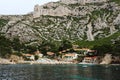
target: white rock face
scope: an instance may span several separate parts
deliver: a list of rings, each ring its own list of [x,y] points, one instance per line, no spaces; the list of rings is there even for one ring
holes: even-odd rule
[[[34,19],[35,18],[40,16],[40,6],[39,5],[35,5],[33,15]]]
[[[34,19],[35,18],[42,16],[40,15],[45,15],[56,16],[60,16],[69,15],[70,11],[71,12],[68,8],[61,6],[57,7],[55,10],[51,9],[44,9],[37,6],[37,8],[36,6],[33,14]]]
[[[108,0],[84,0],[85,4],[88,3],[97,3],[106,2]]]
[[[93,41],[94,41],[94,38],[92,32],[92,30],[93,32],[92,27],[90,22],[87,26],[88,30],[87,31],[87,37],[88,39],[86,40]]]
[[[56,3],[51,2],[47,4],[41,6],[37,5],[35,5],[33,15],[34,18],[40,17],[42,15],[59,16],[70,15],[70,14],[75,15],[84,15],[85,14],[88,9],[86,7],[86,11],[85,10],[83,11],[78,11],[74,10],[76,11],[73,10],[73,11],[69,9],[69,8],[64,5],[60,5],[60,3],[67,4],[74,4],[79,3],[77,4],[85,5],[87,3],[97,3],[106,2],[106,0],[60,0],[60,2]]]
[[[79,3],[85,5],[83,4],[90,3],[95,3],[102,2],[106,2],[108,0],[60,0],[62,3],[67,4],[74,4]]]
[[[60,3],[69,4],[77,4],[75,3],[85,4],[85,0],[59,0],[62,2]]]
[[[119,13],[117,17],[114,21],[114,24],[120,24],[120,15]]]
[[[50,4],[46,5],[45,7],[37,5],[36,5],[34,9],[33,16],[35,18],[40,17],[42,15],[47,15],[56,16],[60,16],[69,15],[71,12],[68,8],[63,6],[59,6],[54,9],[53,8],[47,9],[44,8],[47,7],[45,8],[49,7],[47,8],[51,7]]]
[[[110,64],[112,60],[112,55],[110,54],[106,54],[104,58],[103,57],[103,61],[99,64]]]

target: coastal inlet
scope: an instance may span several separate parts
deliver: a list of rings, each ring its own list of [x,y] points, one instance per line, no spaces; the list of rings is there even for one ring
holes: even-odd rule
[[[32,64],[34,65],[26,64],[16,64],[14,65],[0,65],[0,80],[120,80],[119,73],[120,75],[120,65],[86,65],[84,64],[85,65],[79,64],[57,64],[55,65],[51,64],[52,65],[44,64]]]

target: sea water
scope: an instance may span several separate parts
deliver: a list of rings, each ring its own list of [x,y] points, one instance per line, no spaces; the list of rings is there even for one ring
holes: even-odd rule
[[[0,65],[0,80],[120,80],[120,65],[90,65],[76,64],[60,65],[62,64],[56,65],[50,65],[46,64],[48,65],[38,64],[34,65],[26,64],[17,64],[13,65]]]

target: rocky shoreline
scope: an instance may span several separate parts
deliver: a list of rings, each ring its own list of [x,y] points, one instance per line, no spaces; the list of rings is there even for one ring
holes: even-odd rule
[[[15,62],[10,62],[10,60],[6,59],[0,58],[0,64],[15,64]]]
[[[38,60],[34,61],[26,61],[22,60],[15,62],[11,62],[9,61],[11,60],[7,59],[0,58],[0,64],[4,64],[2,65],[6,64],[4,65],[15,64],[32,64],[30,65],[35,64],[79,64],[79,62],[75,61],[61,61],[53,59],[54,60],[46,58],[42,58]],[[94,65],[105,65],[103,64],[107,65],[120,65],[120,62],[116,62],[116,63],[112,61],[113,62],[109,63],[105,61],[104,60],[105,63],[104,64],[99,63]],[[95,63],[90,63],[93,64]],[[88,62],[87,64],[89,64]]]
[[[41,59],[40,59],[36,61],[22,61],[17,63],[19,63],[26,64],[24,63],[33,64],[74,64],[76,63],[65,61],[52,60],[47,58],[43,58]]]
[[[0,59],[0,64],[76,64],[73,62],[63,61],[53,60],[45,58],[42,58],[42,59],[35,61],[22,61],[14,62],[10,62],[10,60],[6,59]]]

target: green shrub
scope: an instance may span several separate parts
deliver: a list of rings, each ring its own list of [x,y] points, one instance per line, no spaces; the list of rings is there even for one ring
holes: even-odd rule
[[[120,0],[111,0],[109,1],[115,2],[115,3],[120,5]]]
[[[35,60],[38,60],[39,58],[39,56],[37,55],[35,55]]]

